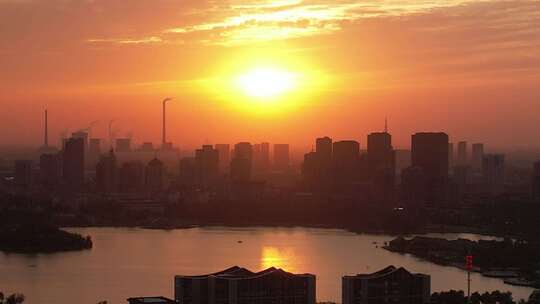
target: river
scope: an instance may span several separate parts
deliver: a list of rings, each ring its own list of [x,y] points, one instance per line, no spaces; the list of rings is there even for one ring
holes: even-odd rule
[[[374,272],[389,265],[402,266],[411,271],[431,274],[432,291],[455,289],[466,290],[466,272],[452,267],[441,266],[406,255],[386,251],[379,247],[394,237],[387,235],[357,234],[335,229],[287,228],[243,228],[209,227],[165,231],[133,228],[71,228],[66,230],[92,236],[94,243],[94,249],[84,251],[36,255],[0,253],[0,291],[7,293],[19,292],[25,294],[28,303],[55,304],[93,304],[106,299],[110,304],[127,303],[126,298],[136,296],[173,296],[173,278],[175,274],[189,275],[211,273],[235,265],[246,267],[254,271],[273,266],[297,273],[312,273],[317,275],[317,301],[341,301],[341,277],[346,274]],[[494,290],[511,291],[516,299],[528,297],[533,289],[506,285],[501,279],[487,278],[475,273],[472,277],[472,290],[481,292]],[[438,234],[437,237],[480,239],[487,237],[471,234]]]

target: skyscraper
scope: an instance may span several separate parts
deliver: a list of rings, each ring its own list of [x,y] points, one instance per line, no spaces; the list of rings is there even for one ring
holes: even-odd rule
[[[117,166],[116,157],[112,149],[111,149],[108,155],[102,155],[96,167],[96,187],[99,192],[106,193],[111,193],[117,191]]]
[[[540,161],[536,161],[533,166],[532,183],[532,195],[534,199],[539,200],[540,200]]]
[[[198,174],[198,179],[203,185],[207,185],[215,181],[218,175],[219,171],[219,151],[213,148],[212,145],[203,145],[201,149],[197,149],[195,154],[195,158]]]
[[[458,144],[458,150],[457,161],[457,165],[464,166],[464,165],[468,165],[468,159],[467,142],[465,141],[460,141]]]
[[[131,151],[131,138],[117,138],[116,141],[116,151],[119,152],[127,152]]]
[[[285,171],[289,169],[290,161],[289,148],[289,144],[274,144],[274,168],[277,170],[281,171]]]
[[[54,154],[42,154],[40,157],[40,180],[41,184],[48,188],[56,187],[60,184],[62,176],[62,159],[60,154],[56,153]]]
[[[261,164],[261,170],[263,171],[267,171],[270,167],[270,143],[266,142],[262,142],[264,143],[261,143],[261,152],[260,150],[261,156],[261,160],[260,158]]]
[[[164,189],[165,183],[164,184],[165,172],[165,168],[163,162],[154,157],[147,165],[145,169],[145,186],[148,191],[153,192],[158,192]]]
[[[90,166],[95,166],[99,160],[101,153],[101,139],[99,138],[91,138],[89,141],[88,157]]]
[[[230,145],[228,144],[217,144],[216,143],[215,148],[218,152],[219,156],[219,167],[221,172],[226,172],[230,165]]]
[[[482,171],[486,192],[494,196],[502,194],[504,192],[505,174],[505,159],[504,155],[500,154],[487,154],[483,156]]]
[[[33,183],[33,161],[29,160],[16,160],[15,162],[14,179],[16,185],[23,187],[28,187],[32,185]]]
[[[387,131],[372,133],[368,135],[367,160],[369,176],[373,183],[377,192],[377,196],[385,201],[391,200],[394,189],[395,179],[395,155],[391,141],[391,136]]]
[[[448,147],[449,153],[449,168],[451,168],[453,167],[455,162],[454,155],[454,145],[453,143],[449,143]]]
[[[247,142],[242,142],[235,145],[233,158],[231,162],[230,175],[232,180],[236,182],[246,182],[251,179],[253,158],[253,152],[252,145]]]
[[[63,178],[66,184],[70,190],[76,191],[81,189],[84,183],[85,153],[85,141],[84,137],[73,137],[66,140],[64,149],[63,154]]]
[[[119,186],[119,190],[124,193],[133,192],[138,192],[142,190],[144,185],[144,168],[143,164],[139,161],[132,161],[123,163],[119,171],[119,178],[118,182]]]
[[[484,145],[481,143],[476,143],[472,145],[472,165],[473,169],[478,170],[480,170],[482,167],[483,158],[484,154]]]
[[[350,183],[354,181],[358,175],[358,171],[357,168],[360,156],[359,151],[360,147],[357,141],[348,140],[346,141],[342,141],[334,142],[333,145],[332,168],[333,172],[333,181],[339,183]]]
[[[421,168],[426,180],[427,193],[428,201],[432,203],[440,202],[446,200],[446,196],[448,177],[449,162],[448,135],[445,133],[433,133],[425,132],[412,135],[412,148],[411,152],[412,166]]]
[[[329,164],[330,163],[332,159],[333,145],[332,139],[328,137],[324,137],[320,138],[316,138],[316,152],[319,156],[321,161]]]

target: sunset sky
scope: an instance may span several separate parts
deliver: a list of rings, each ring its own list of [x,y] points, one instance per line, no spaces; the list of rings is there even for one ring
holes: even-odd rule
[[[56,144],[61,133],[87,127],[92,121],[98,121],[92,132],[94,137],[106,137],[107,122],[114,118],[117,137],[132,135],[136,142],[160,140],[161,100],[166,97],[175,98],[169,105],[169,140],[183,148],[209,143],[248,141],[286,142],[308,147],[317,136],[327,135],[337,139],[357,139],[365,148],[367,132],[382,130],[386,116],[397,147],[408,147],[411,133],[419,131],[447,131],[453,140],[484,141],[490,147],[539,146],[540,100],[540,1],[438,0],[341,0],[329,1],[307,0],[256,1],[142,0],[0,0],[0,130],[0,145],[40,145],[42,136],[42,110],[49,108],[51,141]],[[252,82],[269,77],[282,92],[272,97],[255,96],[259,83]]]

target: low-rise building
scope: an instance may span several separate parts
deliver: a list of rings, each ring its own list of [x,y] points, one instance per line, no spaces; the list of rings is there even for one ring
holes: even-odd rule
[[[389,303],[412,304],[424,304],[429,303],[431,294],[430,281],[430,276],[423,274],[414,274],[401,267],[389,266],[381,270],[370,274],[359,274],[352,276],[344,276],[342,279],[342,304],[362,304]]]
[[[181,275],[175,276],[175,300],[181,304],[240,304],[257,303],[314,304],[316,300],[315,281],[315,275],[309,274],[294,274],[273,267],[259,272],[253,272],[244,268],[234,266],[223,271],[207,275],[191,276],[185,276]]]

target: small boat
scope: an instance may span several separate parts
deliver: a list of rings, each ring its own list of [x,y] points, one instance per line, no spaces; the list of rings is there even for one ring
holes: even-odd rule
[[[237,243],[243,243],[243,241],[242,240],[238,240]]]

